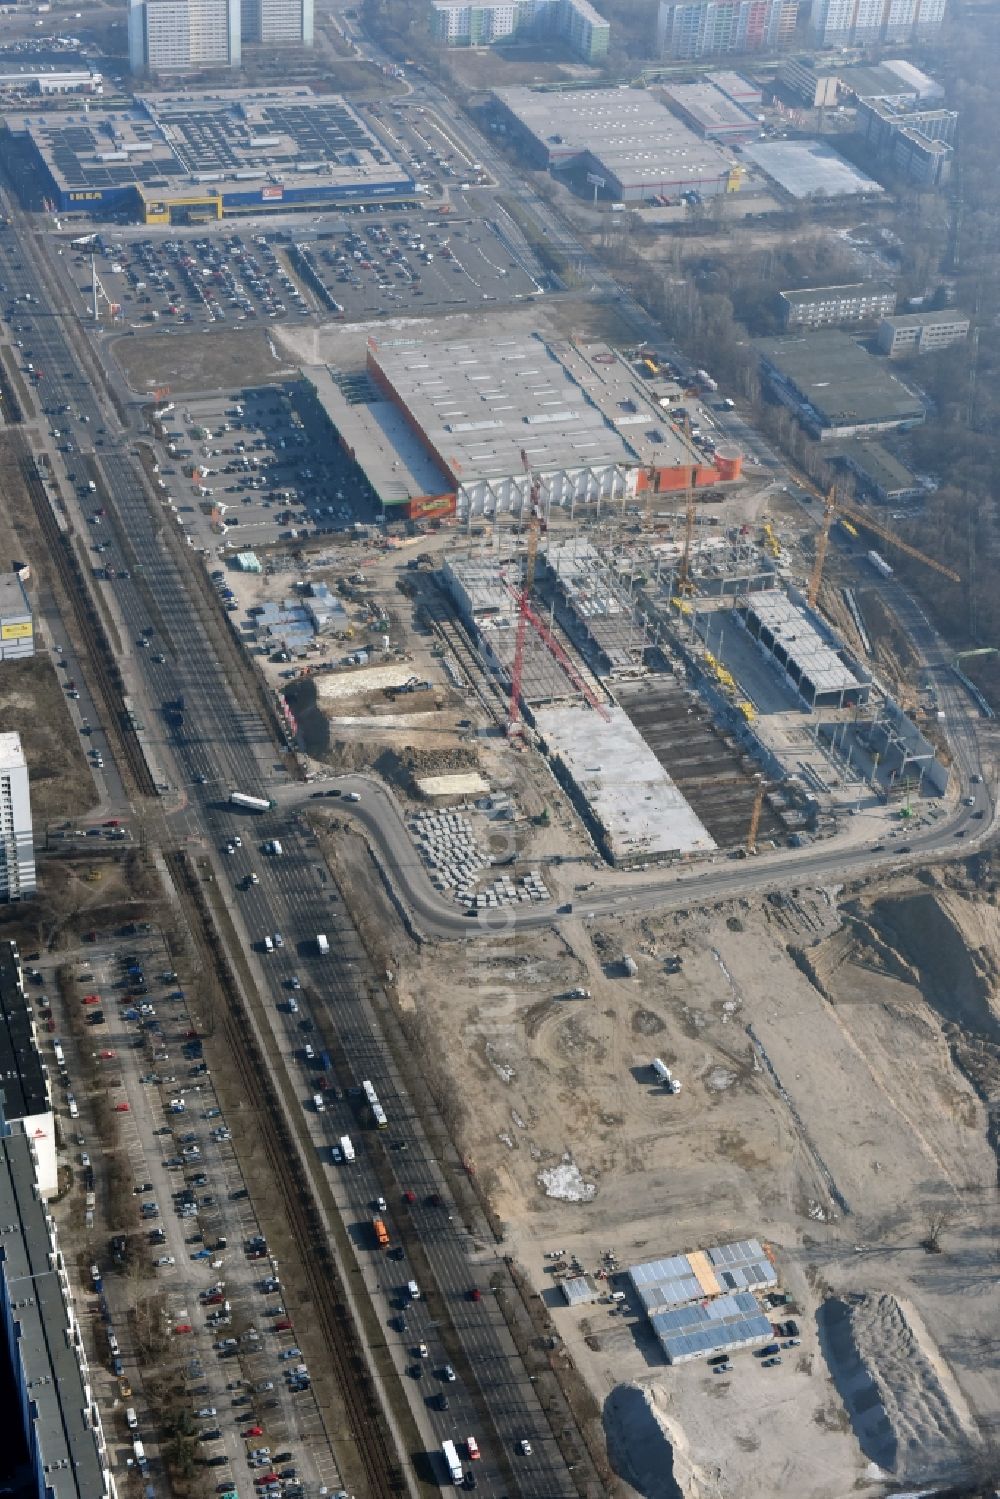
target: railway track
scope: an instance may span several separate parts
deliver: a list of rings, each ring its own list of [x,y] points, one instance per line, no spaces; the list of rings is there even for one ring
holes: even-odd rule
[[[11,432],[19,469],[29,494],[48,553],[57,571],[65,595],[70,603],[84,646],[81,657],[86,663],[103,710],[104,721],[114,740],[115,757],[120,767],[129,777],[136,792],[151,796],[155,794],[155,786],[139,742],[126,717],[124,703],[124,684],[112,659],[112,653],[72,547],[69,534],[60,530],[43,483],[38,474],[34,456],[23,432]]]
[[[499,726],[506,721],[506,704],[501,704],[497,682],[481,662],[472,644],[458,620],[442,600],[426,601],[424,606],[435,634],[443,647],[451,653],[459,670],[475,693],[484,709]]]
[[[341,1292],[338,1274],[308,1176],[288,1125],[269,1066],[257,1042],[248,1013],[228,964],[209,934],[210,927],[198,883],[183,853],[165,855],[175,887],[186,898],[193,919],[188,922],[205,964],[215,972],[226,997],[225,1038],[247,1096],[258,1099],[262,1143],[289,1223],[300,1249],[302,1269],[347,1416],[358,1463],[367,1486],[365,1499],[393,1499],[408,1489],[359,1340],[358,1333]]]

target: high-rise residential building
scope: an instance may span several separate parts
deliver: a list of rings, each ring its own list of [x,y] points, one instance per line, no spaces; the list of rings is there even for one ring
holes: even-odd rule
[[[15,900],[31,896],[36,891],[36,881],[28,772],[18,732],[0,733],[0,900]]]
[[[431,0],[430,31],[434,39],[448,46],[484,46],[514,37],[549,36],[565,42],[576,55],[586,62],[597,63],[607,57],[611,27],[588,0],[484,0],[471,4],[466,0]]]
[[[775,50],[792,43],[798,15],[798,0],[660,0],[658,15],[658,44],[660,56],[664,58],[691,59],[715,55],[747,53],[764,50]]]
[[[810,21],[811,27],[819,46],[836,47],[878,42],[922,41],[934,36],[940,30],[945,14],[946,0],[814,0]]]
[[[249,44],[286,45],[312,45],[314,38],[314,0],[242,0],[242,41]]]
[[[129,0],[128,30],[130,66],[133,72],[152,73],[187,72],[204,68],[239,67],[241,60],[241,0]]]

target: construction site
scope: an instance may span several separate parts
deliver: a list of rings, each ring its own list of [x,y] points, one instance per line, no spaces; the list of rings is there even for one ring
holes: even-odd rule
[[[848,643],[815,608],[831,525],[847,512],[830,499],[813,540],[812,577],[795,584],[773,525],[724,527],[689,488],[684,510],[635,521],[636,505],[603,522],[545,515],[539,477],[533,475],[526,524],[495,531],[476,548],[448,548],[435,575],[452,634],[511,742],[533,744],[563,787],[606,862],[621,868],[724,852],[754,853],[759,844],[798,846],[839,833],[864,808],[940,797],[948,786],[948,771],[927,737],[875,674],[864,650]]]

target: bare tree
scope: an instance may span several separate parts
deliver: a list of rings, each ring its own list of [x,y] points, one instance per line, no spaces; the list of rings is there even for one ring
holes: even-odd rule
[[[928,1217],[925,1232],[920,1241],[922,1247],[930,1254],[942,1254],[941,1235],[954,1219],[954,1211],[950,1208],[940,1208],[932,1211]]]

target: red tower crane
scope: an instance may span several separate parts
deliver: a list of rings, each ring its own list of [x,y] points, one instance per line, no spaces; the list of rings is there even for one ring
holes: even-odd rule
[[[512,737],[522,732],[522,684],[527,626],[531,625],[573,684],[606,722],[610,722],[610,715],[605,706],[590,688],[549,628],[530,607],[530,597],[534,580],[539,535],[545,524],[539,508],[540,483],[538,476],[532,469],[526,452],[522,449],[521,458],[525,471],[532,478],[529,492],[530,512],[527,554],[523,585],[519,592],[507,583],[508,588],[518,602],[518,617],[507,724],[507,735]]]

